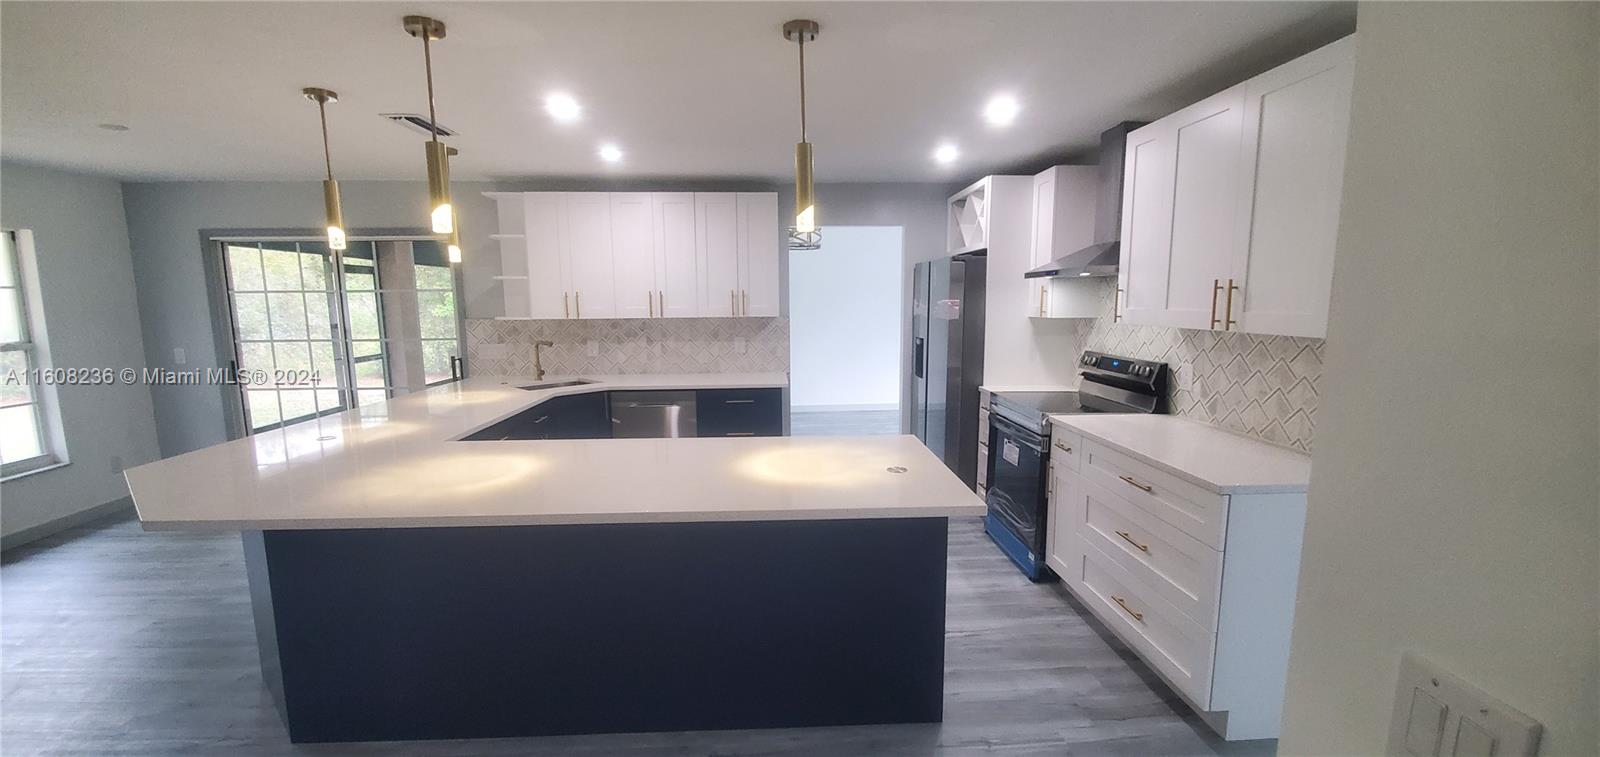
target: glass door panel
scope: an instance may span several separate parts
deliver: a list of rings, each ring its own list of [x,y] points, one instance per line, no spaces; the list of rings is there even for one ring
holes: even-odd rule
[[[312,242],[223,243],[223,254],[237,367],[269,381],[241,384],[245,427],[251,433],[367,404],[461,378],[460,312],[454,274],[438,241],[420,239],[392,241],[352,240],[337,263],[323,244]]]

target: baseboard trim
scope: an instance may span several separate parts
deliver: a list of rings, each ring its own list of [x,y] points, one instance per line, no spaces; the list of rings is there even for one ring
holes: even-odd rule
[[[10,550],[44,538],[85,523],[118,513],[133,510],[133,502],[130,496],[125,496],[118,499],[95,506],[0,537],[0,551]]]

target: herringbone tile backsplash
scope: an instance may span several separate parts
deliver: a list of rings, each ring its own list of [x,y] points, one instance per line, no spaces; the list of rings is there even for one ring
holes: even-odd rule
[[[555,344],[542,350],[542,366],[551,375],[588,375],[786,372],[789,367],[788,322],[781,318],[700,318],[691,319],[517,320],[467,319],[467,368],[472,376],[529,376],[533,374],[533,342],[545,339]],[[598,354],[588,353],[591,340]]]
[[[1171,412],[1273,443],[1308,452],[1312,450],[1320,396],[1325,342],[1319,339],[1129,325],[1113,321],[1109,316],[1083,322],[1076,334],[1082,349],[1168,363],[1170,372]],[[1107,278],[1104,285],[1105,312],[1110,313],[1115,281]]]

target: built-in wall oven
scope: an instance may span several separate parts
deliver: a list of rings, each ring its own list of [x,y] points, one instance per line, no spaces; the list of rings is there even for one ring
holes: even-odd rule
[[[1166,413],[1167,371],[1165,364],[1085,351],[1079,362],[1082,379],[1079,392],[996,392],[991,395],[990,414],[986,533],[1031,581],[1046,581],[1054,577],[1044,563],[1047,522],[1051,415],[1090,413]]]

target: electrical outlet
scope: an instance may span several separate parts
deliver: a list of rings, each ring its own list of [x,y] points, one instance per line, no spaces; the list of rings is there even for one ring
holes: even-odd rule
[[[181,347],[178,347],[173,349],[174,363],[180,365],[186,364],[186,353],[185,349]]]

